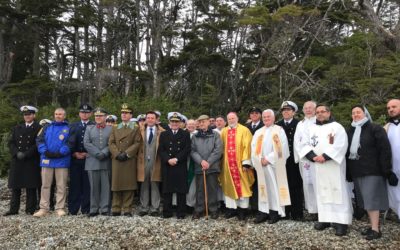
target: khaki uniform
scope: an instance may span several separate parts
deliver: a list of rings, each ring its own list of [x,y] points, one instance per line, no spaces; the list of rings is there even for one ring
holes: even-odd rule
[[[109,148],[112,158],[112,176],[111,191],[113,192],[112,207],[112,211],[117,213],[121,212],[130,213],[132,208],[133,196],[134,192],[133,191],[137,189],[137,179],[136,175],[137,171],[137,158],[138,150],[142,143],[142,137],[141,139],[139,128],[135,127],[133,123],[129,123],[126,127],[122,122],[115,127],[114,126],[109,139]],[[127,153],[129,159],[122,162],[117,160],[116,157],[122,152]]]

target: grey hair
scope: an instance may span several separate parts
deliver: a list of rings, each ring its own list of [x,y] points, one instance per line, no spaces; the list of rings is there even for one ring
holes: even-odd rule
[[[64,108],[58,107],[60,108],[56,108],[54,112],[58,111],[62,111],[64,114],[65,116],[66,114],[66,110]]]
[[[264,113],[268,113],[272,114],[273,117],[275,117],[275,112],[271,109],[267,109],[263,111],[263,115]]]
[[[303,110],[306,103],[312,103],[315,110],[316,106],[317,108],[317,103],[315,101],[311,100],[307,101],[303,104]]]

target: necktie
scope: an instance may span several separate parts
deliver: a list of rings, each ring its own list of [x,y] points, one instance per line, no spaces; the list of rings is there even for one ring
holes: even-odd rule
[[[288,126],[289,126],[289,122],[285,122],[285,125]]]
[[[29,126],[27,123],[26,128],[30,128],[30,124]]]
[[[253,131],[256,127],[256,125],[254,123],[252,126]]]
[[[151,144],[153,137],[153,128],[150,128],[150,132],[148,140],[148,144]]]

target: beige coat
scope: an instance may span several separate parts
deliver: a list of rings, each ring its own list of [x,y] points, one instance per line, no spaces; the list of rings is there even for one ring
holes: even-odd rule
[[[140,147],[137,160],[137,181],[142,182],[144,182],[145,174],[145,157],[144,153],[145,147],[144,142]],[[156,158],[152,173],[151,174],[151,181],[156,182],[160,182],[161,180],[161,161],[157,151],[156,152]],[[161,132],[166,131],[161,126],[155,125],[157,126],[156,133],[156,151],[157,149],[158,151],[159,139]],[[146,135],[146,127],[141,127],[140,130],[141,137],[143,142],[145,141]]]
[[[132,125],[128,128],[124,128],[121,123],[117,126],[113,127],[109,140],[109,149],[111,153],[112,157],[112,176],[111,191],[118,191],[137,190],[137,185],[136,168],[138,151],[142,143],[142,139],[139,128]],[[126,152],[129,158],[127,161],[121,162],[116,160],[116,156],[121,152]]]

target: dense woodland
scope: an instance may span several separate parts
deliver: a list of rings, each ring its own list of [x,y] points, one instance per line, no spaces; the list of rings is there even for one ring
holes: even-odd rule
[[[350,106],[357,103],[366,104],[374,119],[382,123],[385,119],[385,103],[389,98],[400,97],[400,0],[394,0],[63,0],[0,0],[0,130],[3,140],[0,161],[6,162],[5,143],[9,129],[21,119],[17,109],[20,105],[31,104],[39,107],[39,118],[50,117],[55,106],[66,107],[70,114],[69,119],[74,121],[79,103],[86,102],[104,107],[115,114],[124,100],[136,107],[135,115],[150,109],[159,109],[164,115],[168,111],[181,111],[190,118],[203,113],[214,115],[223,114],[230,110],[236,110],[245,120],[249,106],[278,109],[281,101],[291,99],[301,106],[304,101],[309,99],[330,104],[337,119],[345,125],[350,121]]]

